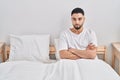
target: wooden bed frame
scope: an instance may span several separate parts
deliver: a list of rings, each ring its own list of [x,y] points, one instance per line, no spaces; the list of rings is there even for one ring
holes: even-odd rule
[[[104,61],[106,61],[106,50],[108,50],[106,49],[106,46],[99,46],[97,47],[97,55],[102,55],[102,58]],[[5,57],[3,59],[5,59],[3,61],[6,61],[9,58],[9,53],[10,53],[10,46],[7,45],[6,44],[4,49],[5,49]],[[53,59],[53,57],[55,57],[55,52],[56,52],[56,50],[55,48],[54,45],[50,45],[49,49],[50,48],[50,54],[49,55],[50,55],[50,59]],[[118,59],[119,60],[119,67],[118,68],[119,68],[118,74],[120,75],[120,57],[115,57],[115,59]],[[112,64],[112,67],[114,68],[115,65],[115,63],[114,64]],[[120,55],[119,55],[120,56]],[[54,58],[55,59],[55,58]],[[113,60],[114,61],[114,60]]]
[[[112,66],[114,70],[116,66],[116,64],[115,63],[117,59],[118,61],[118,66],[117,64],[118,68],[118,73],[120,76],[120,42],[113,42],[112,45]]]
[[[106,46],[98,46],[97,51],[97,55],[102,55],[104,61],[106,61]],[[55,59],[55,54],[56,50],[54,46],[55,45],[50,45],[50,52],[49,56],[50,54],[50,59]],[[6,59],[2,61],[6,61],[9,57],[10,50],[10,46],[8,45],[6,45],[5,48],[5,58],[3,59]]]

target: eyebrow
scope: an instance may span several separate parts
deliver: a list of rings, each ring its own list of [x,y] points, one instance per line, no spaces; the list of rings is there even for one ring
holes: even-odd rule
[[[76,18],[73,17],[72,19],[82,19],[82,17]]]
[[[77,19],[83,19],[81,17]]]

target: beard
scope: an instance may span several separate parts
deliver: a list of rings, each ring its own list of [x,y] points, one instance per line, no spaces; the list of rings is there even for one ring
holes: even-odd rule
[[[79,25],[73,25],[76,30],[82,29],[80,28],[84,25],[83,24],[81,25],[77,26]]]

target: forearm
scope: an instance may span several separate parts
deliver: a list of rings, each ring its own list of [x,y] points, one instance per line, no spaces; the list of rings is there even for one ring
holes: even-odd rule
[[[71,59],[76,60],[74,59],[79,59],[80,57],[74,54],[73,54],[70,52],[66,50],[62,50],[61,49],[60,54],[61,59]]]
[[[80,57],[83,58],[90,59],[94,59],[96,56],[96,50],[78,50],[74,53],[72,54],[75,54]]]

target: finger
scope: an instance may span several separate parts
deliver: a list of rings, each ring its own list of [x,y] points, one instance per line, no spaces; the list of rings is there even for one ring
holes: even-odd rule
[[[89,49],[95,49],[97,47],[92,47]]]
[[[95,47],[95,45],[91,45],[88,47]]]

